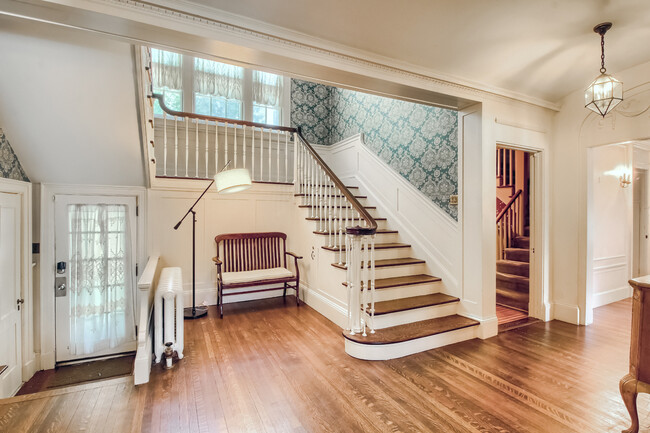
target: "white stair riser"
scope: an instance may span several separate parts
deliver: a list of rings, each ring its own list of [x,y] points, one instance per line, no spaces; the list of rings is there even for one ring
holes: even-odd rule
[[[312,202],[311,197],[305,198],[301,196],[302,197],[296,197],[297,200],[299,200],[299,204],[302,205],[307,205],[305,204],[311,205]],[[368,199],[366,198],[356,198],[359,203],[363,206],[368,205]],[[331,207],[332,206],[339,206],[340,202],[338,197],[336,197],[334,202],[330,202]],[[316,201],[317,204],[319,204],[327,206],[328,202],[326,201],[322,202]],[[328,198],[324,198],[325,201]]]
[[[384,229],[388,228],[388,225],[386,220],[377,220],[378,229]],[[340,228],[344,228],[344,224],[339,225],[339,221],[337,220],[333,220],[332,223],[335,230],[336,231]],[[318,230],[321,226],[319,221],[311,221],[313,226],[313,230]],[[329,231],[329,220],[328,220],[323,223],[323,224],[325,228]]]
[[[351,356],[359,359],[368,360],[386,360],[398,358],[467,340],[477,337],[478,326],[473,326],[404,342],[380,345],[361,344],[345,339],[345,351]]]
[[[388,243],[399,242],[399,233],[377,233],[375,239],[375,243]],[[326,240],[322,245],[326,245],[329,241],[329,235],[323,235],[317,234],[317,236],[322,237]],[[332,234],[332,242],[334,242],[334,237],[333,239],[334,234]],[[313,230],[316,231],[317,227]]]
[[[375,256],[376,260],[390,259],[397,258],[411,257],[413,253],[411,248],[389,248],[387,249],[375,249]],[[335,252],[327,250],[322,250],[329,253],[328,257],[331,257],[330,263],[338,263],[339,259],[339,252],[337,251]],[[343,262],[345,259],[345,251],[343,251]]]
[[[426,307],[392,313],[375,316],[375,329],[381,329],[394,326],[447,316],[452,315],[457,313],[458,305],[458,301],[444,304]]]
[[[313,215],[319,215],[319,212],[316,208],[314,213],[313,214],[311,208],[301,208],[305,217],[315,216]],[[374,217],[380,217],[377,212],[377,209],[366,209],[369,214]],[[348,216],[348,221],[352,220],[351,219],[352,215],[349,211]],[[343,208],[343,216],[345,219],[345,211]],[[356,212],[355,215],[355,221],[359,222],[356,216]]]
[[[415,264],[413,265],[404,265],[394,266],[380,267],[376,268],[375,273],[375,279],[407,276],[417,274],[426,274],[426,268],[425,264]],[[345,281],[345,269],[340,269],[341,277],[341,281]]]
[[[375,291],[375,302],[393,300],[408,297],[426,295],[440,292],[443,288],[441,282],[434,282],[430,283],[426,283],[413,285],[407,285],[381,289]]]

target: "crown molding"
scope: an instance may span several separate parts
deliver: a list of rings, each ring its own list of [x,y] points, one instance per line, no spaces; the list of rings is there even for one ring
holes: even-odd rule
[[[455,96],[479,101],[489,99],[517,101],[556,111],[560,110],[561,105],[550,101],[444,74],[439,72],[328,41],[267,23],[183,0],[160,0],[156,2],[133,0],[46,0],[50,3],[55,3],[121,17],[162,27],[165,21],[178,24],[192,32],[206,31],[230,43],[243,45],[252,48],[262,48],[275,54],[286,55],[341,69],[345,66],[353,68],[362,73]],[[322,78],[302,75],[302,78],[325,82]],[[345,86],[344,82],[328,84],[338,84]],[[238,59],[232,59],[236,64]],[[286,73],[290,71],[277,71]]]

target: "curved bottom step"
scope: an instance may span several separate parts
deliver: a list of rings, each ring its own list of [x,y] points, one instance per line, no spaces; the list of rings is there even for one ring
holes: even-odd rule
[[[457,315],[452,315],[443,317],[406,324],[378,330],[373,334],[369,334],[365,337],[360,334],[351,335],[346,331],[342,332],[345,338],[345,350],[349,355],[359,359],[368,360],[387,360],[402,357],[477,337],[478,321]]]

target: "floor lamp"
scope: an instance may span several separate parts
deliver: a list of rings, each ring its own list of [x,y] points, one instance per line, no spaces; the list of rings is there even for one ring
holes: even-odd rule
[[[194,208],[214,183],[218,193],[235,193],[250,188],[252,183],[249,171],[245,168],[235,169],[224,171],[230,162],[230,160],[220,172],[215,175],[212,181],[198,198],[179,222],[174,226],[174,230],[178,229],[186,217],[191,213],[193,221],[192,232],[192,307],[184,308],[184,318],[197,318],[207,314],[207,306],[196,306],[195,274],[196,256],[195,238],[196,228],[196,212]]]

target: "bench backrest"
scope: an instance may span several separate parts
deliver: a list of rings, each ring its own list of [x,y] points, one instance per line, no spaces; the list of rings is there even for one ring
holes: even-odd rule
[[[246,271],[279,267],[286,267],[286,234],[279,232],[263,232],[261,233],[242,233],[222,234],[215,237],[215,241],[217,245],[217,256],[222,262],[222,272],[231,272]]]

